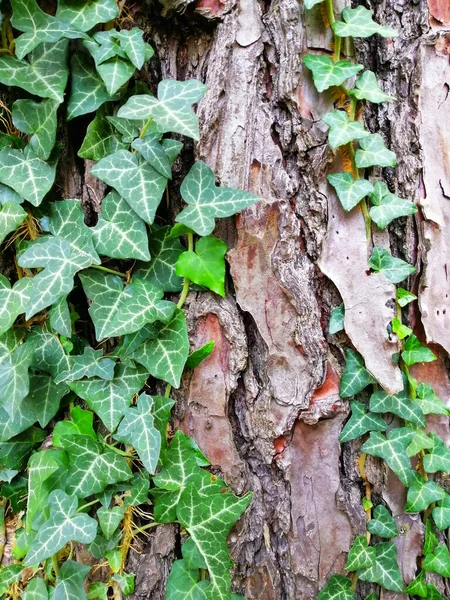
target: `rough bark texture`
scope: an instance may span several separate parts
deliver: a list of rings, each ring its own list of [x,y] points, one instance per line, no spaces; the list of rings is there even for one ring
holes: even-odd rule
[[[202,137],[194,152],[214,169],[220,182],[259,193],[263,201],[236,219],[220,224],[216,233],[230,244],[227,299],[192,292],[186,306],[193,348],[214,338],[217,350],[187,379],[177,393],[176,424],[194,437],[213,465],[237,493],[254,490],[254,502],[230,537],[234,590],[253,600],[313,600],[331,573],[342,571],[352,538],[365,532],[365,517],[361,504],[363,489],[355,463],[360,442],[339,446],[338,437],[349,407],[337,395],[347,336],[327,334],[330,311],[344,299],[347,332],[351,342],[363,355],[367,366],[391,393],[401,388],[401,377],[390,356],[399,349],[397,341],[389,338],[385,327],[394,314],[394,287],[381,277],[366,272],[367,250],[361,213],[344,214],[326,182],[326,175],[336,164],[319,117],[333,106],[332,96],[317,93],[300,59],[308,52],[329,52],[330,36],[324,33],[319,6],[307,15],[299,0],[165,0],[164,7],[156,2],[129,4],[128,17],[144,27],[156,53],[148,79],[153,86],[159,77],[200,78],[210,89],[198,107]],[[447,402],[450,388],[444,350],[450,350],[449,266],[450,178],[449,156],[450,106],[449,92],[450,14],[447,1],[368,0],[380,20],[401,30],[398,38],[387,42],[377,37],[355,43],[358,60],[377,73],[383,88],[399,101],[366,110],[366,125],[381,133],[399,158],[396,170],[374,171],[402,196],[423,206],[416,219],[401,219],[385,233],[374,232],[374,241],[418,266],[418,275],[411,281],[420,301],[410,315],[416,334],[434,344],[440,359],[432,365],[415,369],[415,375],[430,382]],[[423,526],[419,518],[402,514],[406,489],[377,460],[368,458],[366,467],[376,501],[387,503],[403,529],[398,541],[399,561],[406,583],[413,579],[423,540]],[[174,528],[166,526],[155,529],[146,545],[129,560],[137,575],[136,599],[162,600],[169,567],[180,546]],[[87,211],[97,212],[103,191],[96,180],[74,168],[62,185],[66,197],[83,197]],[[448,441],[450,436],[447,417],[431,422]],[[450,598],[450,584],[436,577],[436,585],[445,598]],[[171,194],[174,212],[179,207],[176,176]],[[384,600],[401,600],[402,594],[384,593]],[[193,158],[193,147],[188,145],[184,156]],[[364,583],[364,598],[372,588]]]

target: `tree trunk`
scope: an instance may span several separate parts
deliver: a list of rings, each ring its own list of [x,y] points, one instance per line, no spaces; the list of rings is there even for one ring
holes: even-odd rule
[[[216,470],[237,493],[254,490],[254,501],[230,537],[234,589],[250,600],[313,600],[331,573],[342,572],[353,537],[365,533],[365,515],[360,501],[364,493],[356,462],[361,443],[339,444],[338,437],[349,408],[338,395],[344,348],[351,343],[364,357],[366,364],[386,389],[397,392],[402,378],[391,357],[399,348],[388,336],[387,325],[394,315],[393,287],[368,274],[364,224],[361,212],[344,213],[325,180],[338,159],[328,147],[321,115],[333,106],[333,97],[315,92],[309,73],[302,65],[302,56],[309,52],[330,52],[331,35],[326,35],[319,6],[307,14],[299,0],[167,0],[131,5],[125,12],[130,20],[144,27],[156,52],[148,79],[152,86],[162,77],[202,79],[210,89],[198,107],[201,130],[201,142],[185,149],[185,156],[204,160],[215,171],[220,184],[247,189],[262,196],[260,204],[219,225],[216,234],[229,244],[228,296],[223,300],[211,294],[191,292],[186,307],[193,348],[214,338],[217,350],[185,379],[177,393],[176,425],[194,437]],[[398,167],[377,172],[397,194],[422,206],[416,217],[397,221],[387,232],[373,232],[375,242],[418,266],[418,273],[410,282],[420,301],[409,317],[417,335],[432,345],[440,360],[416,370],[415,375],[430,383],[447,403],[450,390],[446,352],[450,350],[450,312],[448,308],[450,245],[446,228],[450,220],[450,103],[450,14],[448,0],[366,0],[380,21],[398,28],[400,36],[388,42],[377,36],[356,43],[356,59],[375,72],[384,90],[398,98],[393,104],[369,106],[364,114],[369,130],[380,132],[398,158]],[[406,583],[414,578],[423,543],[423,526],[419,516],[403,514],[406,488],[377,459],[367,458],[367,473],[376,501],[383,500],[395,515],[403,533],[397,538],[399,562]],[[129,559],[137,574],[135,599],[164,599],[165,581],[180,544],[173,525],[155,528],[147,544]],[[346,334],[328,335],[329,312],[342,301],[346,304]],[[96,210],[101,191],[82,178],[68,197],[82,193],[87,207]],[[450,437],[448,417],[434,417],[432,424],[448,444]],[[180,206],[177,177],[170,188],[173,211]],[[436,577],[436,585],[445,598],[450,598],[450,584]],[[406,595],[384,592],[384,600],[399,600]],[[369,584],[362,584],[363,598],[371,589]]]

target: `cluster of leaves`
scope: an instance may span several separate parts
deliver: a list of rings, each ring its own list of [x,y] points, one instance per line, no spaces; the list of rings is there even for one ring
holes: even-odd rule
[[[193,440],[180,432],[168,437],[171,409],[170,388],[179,386],[184,368],[194,368],[213,351],[213,341],[189,355],[190,350],[183,305],[191,283],[224,296],[226,243],[212,236],[216,217],[228,217],[257,201],[257,196],[235,189],[216,186],[213,172],[204,162],[195,162],[179,190],[186,204],[173,227],[157,225],[154,221],[183,144],[166,133],[199,139],[198,122],[192,107],[207,91],[201,81],[160,81],[156,98],[134,75],[154,53],[139,29],[117,30],[111,26],[120,9],[114,0],[59,0],[54,15],[45,13],[34,0],[12,0],[3,4],[3,50],[0,56],[0,84],[25,90],[25,98],[17,99],[5,112],[3,122],[10,120],[10,130],[0,134],[0,240],[15,250],[16,282],[0,275],[0,509],[19,516],[13,551],[15,563],[0,570],[0,598],[10,593],[28,599],[107,599],[108,588],[119,586],[125,596],[134,590],[134,576],[124,571],[128,551],[135,535],[159,523],[177,522],[190,538],[183,546],[183,558],[175,562],[167,586],[167,598],[238,599],[231,591],[230,559],[225,537],[250,502],[251,494],[237,498],[220,478],[209,473],[209,464]],[[54,186],[60,152],[58,123],[95,112],[77,155],[96,162],[90,172],[110,187],[95,227],[86,226],[80,200],[57,198]],[[83,589],[90,567],[72,559],[75,543],[84,544],[94,559],[109,564],[110,579]],[[153,520],[139,529],[132,520],[141,505],[153,506]],[[96,350],[81,333],[88,331],[77,311],[90,316],[95,332]],[[157,379],[167,383],[166,396],[147,395],[144,386],[157,387]],[[178,305],[164,295],[182,291]],[[70,75],[68,102],[63,103]]]
[[[364,464],[366,454],[382,459],[407,488],[406,513],[423,513],[426,529],[422,568],[416,578],[405,588],[397,562],[396,544],[392,540],[399,535],[396,522],[385,506],[379,504],[371,515],[372,503],[369,496],[363,497],[363,508],[370,517],[366,534],[356,538],[349,552],[345,568],[351,576],[333,575],[318,596],[318,600],[354,600],[358,580],[375,583],[385,589],[431,600],[443,600],[436,587],[426,580],[427,571],[450,577],[450,554],[439,533],[450,527],[450,494],[429,475],[450,470],[450,451],[440,437],[426,431],[426,414],[450,415],[450,412],[428,384],[416,382],[408,370],[411,365],[437,360],[432,351],[421,343],[410,328],[401,322],[401,309],[417,298],[402,287],[396,290],[397,317],[392,319],[389,333],[398,336],[402,349],[396,359],[404,374],[404,390],[392,396],[379,389],[375,379],[365,366],[363,359],[356,351],[347,348],[345,368],[340,381],[340,397],[351,399],[351,415],[340,435],[341,444],[364,436],[359,469],[365,479]],[[411,202],[392,193],[383,181],[364,178],[364,169],[372,167],[395,167],[396,154],[388,149],[379,133],[371,134],[356,117],[364,102],[379,103],[395,100],[379,87],[374,72],[363,71],[363,66],[340,58],[341,37],[366,37],[375,34],[390,38],[398,34],[390,27],[379,25],[373,20],[371,11],[361,6],[343,9],[341,21],[334,18],[332,2],[326,2],[329,21],[333,30],[335,51],[334,60],[327,56],[309,55],[303,58],[304,64],[312,73],[314,83],[319,93],[335,87],[335,96],[345,95],[342,107],[322,115],[322,120],[328,127],[328,145],[343,157],[344,172],[329,174],[328,179],[346,212],[359,206],[365,218],[368,243],[371,243],[372,223],[384,230],[394,219],[415,214],[418,208]],[[400,283],[416,270],[414,266],[392,255],[384,248],[375,246],[368,262],[373,272],[381,274],[394,284]],[[331,315],[330,335],[345,329],[345,307],[342,303]],[[310,9],[322,0],[305,0],[305,8]],[[404,426],[392,426],[392,415],[402,422]],[[375,536],[380,541],[371,545],[371,536]],[[355,77],[354,85],[350,90],[346,87]],[[367,600],[379,597],[373,592]],[[418,465],[414,470],[412,460]]]

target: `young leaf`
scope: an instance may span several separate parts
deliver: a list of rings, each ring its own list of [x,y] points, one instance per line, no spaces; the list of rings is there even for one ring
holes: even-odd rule
[[[171,132],[189,136],[196,140],[200,139],[197,118],[190,105],[199,101],[207,91],[207,87],[197,80],[178,81],[172,80],[162,80],[158,86],[158,99],[146,94],[133,96],[118,110],[118,116],[124,118],[135,120],[143,120],[153,119],[162,133]]]
[[[186,363],[186,368],[191,368],[191,369],[195,368],[213,352],[215,344],[216,343],[212,340],[198,349],[192,352],[188,357]]]
[[[94,416],[92,412],[85,410],[78,406],[74,406],[71,411],[71,421],[67,420],[58,421],[55,426],[52,436],[53,447],[59,447],[62,445],[61,438],[79,434],[91,437],[93,440],[97,440],[93,427],[93,418]]]
[[[135,588],[135,575],[132,573],[129,574],[125,573],[116,573],[112,578],[114,581],[118,582],[121,589],[124,595],[129,595],[133,593]]]
[[[89,125],[82,145],[78,153],[79,157],[92,160],[97,161],[119,150],[127,149],[129,144],[123,141],[122,137],[117,133],[115,127],[107,120],[105,112],[101,106],[94,118]]]
[[[424,416],[420,407],[414,400],[410,398],[405,390],[394,395],[390,396],[386,392],[379,390],[372,395],[370,399],[370,410],[375,413],[382,413],[389,412],[398,416],[405,420],[415,424],[419,427],[425,428],[426,424]]]
[[[330,174],[326,176],[329,182],[335,189],[339,199],[345,211],[349,211],[353,208],[366,196],[373,191],[373,186],[368,180],[360,179],[355,181],[353,177],[350,173],[344,172],[345,173]]]
[[[420,452],[425,449],[429,449],[433,448],[434,444],[434,440],[429,437],[424,431],[420,430],[415,430],[415,434],[412,440],[407,449],[408,456],[412,457]]]
[[[374,547],[368,547],[367,537],[365,535],[356,537],[351,548],[350,549],[345,567],[346,571],[354,571],[360,569],[369,567],[373,565],[376,559],[376,551]]]
[[[115,0],[89,0],[89,3],[84,0],[59,0],[56,14],[56,18],[67,23],[72,24],[76,23],[77,29],[81,31],[86,32],[90,30],[99,23],[106,23],[118,17],[119,9]]]
[[[378,85],[375,74],[371,71],[367,70],[362,73],[355,82],[355,88],[349,90],[349,94],[356,97],[359,100],[366,100],[375,103],[381,103],[395,100],[395,97],[389,95],[383,92],[383,91]]]
[[[427,589],[426,578],[425,580],[426,575],[425,571],[421,571],[417,577],[405,588],[404,593],[413,596],[418,596],[422,598],[427,598]]]
[[[124,514],[124,509],[118,506],[114,506],[113,508],[109,509],[105,507],[102,507],[97,510],[97,515],[101,531],[107,540],[110,540],[112,536],[115,532],[119,526],[123,518]]]
[[[207,600],[206,591],[210,584],[207,580],[200,580],[199,568],[189,566],[186,560],[176,560],[173,564],[169,577],[167,581],[166,594],[167,598],[173,598],[179,600],[188,600],[191,598],[198,600]]]
[[[447,493],[438,503],[437,506],[433,509],[432,516],[437,528],[441,531],[443,531],[449,527],[450,527],[450,497]]]
[[[70,541],[85,543],[91,543],[95,537],[97,529],[97,521],[85,514],[76,514],[78,502],[76,497],[70,496],[61,490],[55,490],[48,496],[48,504],[50,508],[50,517],[39,530],[24,561],[25,566],[34,565],[56,553]]]
[[[337,574],[331,576],[326,585],[320,592],[316,600],[354,600],[355,596],[352,587],[352,582],[348,578],[341,575],[335,575]]]
[[[390,282],[394,283],[398,283],[404,280],[412,273],[416,272],[416,268],[402,260],[394,257],[385,249],[377,246],[375,246],[369,259],[369,265],[374,271],[383,273]]]
[[[384,542],[378,544],[374,547],[376,551],[376,560],[374,565],[359,572],[358,576],[360,580],[373,582],[378,584],[387,590],[398,592],[403,591],[403,583],[401,574],[397,562],[397,551],[394,542]]]
[[[96,111],[103,104],[108,101],[117,99],[117,97],[109,94],[102,79],[96,70],[94,65],[88,55],[84,55],[79,53],[74,53],[71,62],[71,77],[72,83],[70,96],[67,109],[67,121],[79,116]]]
[[[323,55],[306,55],[302,60],[306,67],[312,71],[314,84],[316,88],[319,92],[323,92],[332,86],[340,86],[348,79],[354,76],[363,69],[362,65],[352,63],[346,60],[341,60],[334,63],[330,57]]]
[[[351,349],[346,349],[346,362],[340,383],[340,396],[343,398],[353,396],[361,391],[370,384],[376,383],[376,382],[365,367],[363,359],[359,354]]]
[[[417,473],[414,473],[414,478],[408,489],[407,498],[407,502],[405,510],[406,513],[419,513],[426,510],[431,503],[444,499],[445,491],[440,486],[433,481],[425,481],[422,476]]]
[[[367,529],[370,533],[379,537],[388,538],[398,537],[398,531],[396,523],[394,519],[386,507],[379,505],[374,510],[373,515],[373,519],[370,520],[367,525]]]
[[[145,160],[149,162],[151,166],[167,179],[172,179],[171,163],[163,145],[159,142],[160,135],[155,133],[150,133],[144,137],[133,140],[132,144],[132,148],[138,151],[142,155]]]
[[[423,465],[426,472],[430,473],[434,473],[439,471],[444,472],[450,472],[450,450],[439,436],[433,434],[434,446],[423,458]]]
[[[41,577],[35,577],[31,579],[27,585],[26,589],[22,596],[23,600],[48,600],[48,591],[47,586],[45,582]]]
[[[448,549],[446,545],[443,543],[437,546],[433,552],[426,555],[424,560],[423,567],[425,571],[431,571],[439,574],[445,577],[450,577],[450,554]]]
[[[379,416],[368,412],[366,413],[365,407],[362,403],[355,401],[351,401],[351,417],[344,427],[339,438],[340,444],[360,437],[370,431],[385,431],[387,428],[387,423]]]
[[[195,247],[195,252],[190,251],[184,252],[179,256],[176,267],[176,272],[177,276],[184,277],[198,284],[206,287],[223,297],[225,296],[224,284],[225,280],[225,257],[228,247],[226,243],[212,236],[209,236],[200,238]]]
[[[417,296],[416,296],[408,291],[398,286],[397,291],[397,301],[400,307],[402,307],[402,308],[411,302],[415,300],[417,300]]]
[[[11,287],[8,279],[0,274],[0,336],[11,328],[17,316],[25,312],[26,307],[29,300],[32,281],[32,278],[23,278],[17,281],[11,289]]]
[[[331,335],[343,330],[344,328],[344,324],[345,312],[344,303],[342,303],[332,311],[329,324],[329,334]]]
[[[349,119],[346,112],[341,110],[334,110],[323,115],[322,119],[329,127],[328,138],[328,142],[331,148],[335,149],[350,142],[366,137],[371,133],[365,130],[363,124],[357,121],[349,121]]]
[[[366,168],[377,165],[383,167],[394,167],[396,164],[396,157],[395,153],[387,149],[380,134],[375,133],[361,139],[359,143],[360,148],[356,150],[355,161],[357,168]]]
[[[392,326],[392,331],[397,335],[399,339],[403,339],[408,336],[412,334],[412,330],[408,327],[402,324],[402,322],[396,317],[394,317],[391,322]]]
[[[396,218],[403,216],[408,216],[416,213],[418,209],[413,203],[408,200],[403,199],[391,193],[384,182],[375,182],[374,187],[374,191],[370,195],[370,199],[373,205],[370,211],[370,218],[376,223],[379,228],[383,229]]]
[[[89,585],[87,596],[88,600],[108,600],[108,585],[104,583],[100,582],[96,582]]]
[[[406,486],[410,485],[413,480],[414,472],[411,468],[410,460],[406,452],[406,448],[415,433],[411,430],[407,430],[403,429],[394,429],[389,431],[386,438],[382,433],[371,431],[369,440],[362,446],[362,451],[368,454],[382,458]]]
[[[135,27],[130,30],[123,29],[115,33],[115,37],[119,42],[121,47],[130,61],[136,69],[141,69],[146,59],[146,45],[143,39],[143,32],[139,27]]]
[[[410,366],[417,363],[431,362],[437,359],[432,351],[428,348],[420,343],[418,339],[415,335],[410,335],[406,341],[401,356],[406,365]]]
[[[68,559],[62,566],[56,584],[52,598],[52,600],[87,600],[83,584],[86,577],[91,568],[91,567]]]
[[[442,401],[434,392],[433,388],[429,384],[421,382],[417,389],[417,394],[416,401],[421,407],[425,415],[430,414],[436,414],[449,415],[450,412]]]
[[[382,26],[372,20],[372,11],[362,6],[358,6],[355,8],[346,7],[342,12],[343,21],[335,21],[332,25],[333,31],[340,37],[352,37],[365,38],[377,34],[383,37],[394,37],[398,35],[396,31],[389,26]]]

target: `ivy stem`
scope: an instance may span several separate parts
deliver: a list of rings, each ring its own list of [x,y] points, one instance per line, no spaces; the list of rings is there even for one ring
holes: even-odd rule
[[[332,28],[332,26],[336,19],[335,19],[333,7],[333,0],[325,0],[328,18],[331,28],[333,32],[334,44],[334,62],[336,62],[340,59],[341,49],[341,37],[337,36]]]
[[[96,504],[97,503],[101,501],[99,499],[95,499],[85,504],[84,504],[78,508],[76,512],[80,512],[89,507]]]
[[[153,119],[151,116],[145,124],[141,132],[139,137],[142,138],[144,137],[147,131],[153,120]]]
[[[169,397],[171,392],[172,386],[170,383],[168,383],[165,390],[164,397],[168,398]]]
[[[370,505],[371,501],[371,486],[369,482],[365,473],[365,469],[366,453],[362,452],[359,458],[359,469],[360,475],[363,480],[365,489],[365,496],[369,504],[368,508],[365,509],[366,519],[366,524],[370,521],[372,517]],[[366,531],[366,536],[368,545],[370,543],[371,535],[369,531]]]
[[[6,503],[6,499],[2,498],[0,500],[0,564],[3,557],[6,540],[5,512]]]
[[[120,455],[132,459],[136,457],[126,452],[119,449],[113,445],[107,444],[109,443],[104,442],[104,445],[111,450]]]
[[[132,532],[132,536],[134,537],[140,533],[157,526],[162,524],[158,522],[150,522],[143,526],[138,528],[134,528]],[[178,523],[178,521],[172,521],[172,523]]]
[[[123,278],[128,278],[127,274],[120,272],[116,270],[110,269],[101,265],[96,265],[92,264],[91,267],[104,272],[112,274],[117,275]]]
[[[180,309],[182,308],[185,302],[188,295],[189,291],[190,280],[188,278],[184,278],[182,291],[181,295],[177,304],[177,308]],[[193,252],[194,248],[193,235],[192,233],[188,233],[188,251]]]
[[[59,565],[58,561],[57,556],[55,553],[52,557],[52,564],[53,570],[55,574],[56,578],[60,577],[59,576]]]

